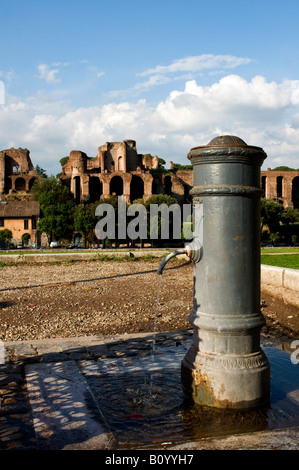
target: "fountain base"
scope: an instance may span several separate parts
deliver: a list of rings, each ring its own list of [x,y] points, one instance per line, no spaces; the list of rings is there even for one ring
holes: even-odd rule
[[[209,406],[217,408],[236,409],[252,409],[263,406],[268,404],[270,397],[270,373],[269,362],[262,349],[252,354],[241,355],[233,354],[214,354],[201,352],[192,344],[181,364],[181,373],[182,385],[185,397],[196,404]]]

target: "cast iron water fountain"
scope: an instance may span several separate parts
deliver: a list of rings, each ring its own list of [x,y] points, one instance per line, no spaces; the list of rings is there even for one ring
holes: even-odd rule
[[[194,330],[193,344],[182,362],[182,383],[185,395],[196,403],[221,408],[248,409],[267,404],[270,396],[270,372],[269,363],[260,345],[260,330],[264,323],[260,308],[260,197],[262,193],[260,186],[260,167],[266,156],[265,152],[259,147],[248,146],[241,138],[230,136],[222,136],[214,139],[206,146],[191,149],[189,157],[193,165],[194,177],[194,186],[191,191],[195,213],[195,236],[193,242],[183,250],[194,260],[194,306],[189,318]],[[161,274],[166,258],[158,270]]]

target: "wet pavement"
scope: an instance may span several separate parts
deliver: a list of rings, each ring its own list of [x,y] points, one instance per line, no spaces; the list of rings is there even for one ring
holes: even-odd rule
[[[121,399],[134,391],[127,379],[145,373],[156,382],[156,394],[159,398],[165,379],[163,374],[166,370],[169,377],[176,377],[180,372],[180,363],[192,342],[192,330],[159,333],[126,334],[114,336],[100,336],[27,341],[5,342],[5,357],[0,366],[0,450],[98,450],[149,449],[174,451],[179,450],[229,450],[246,449],[250,450],[275,449],[299,450],[299,421],[296,414],[299,403],[299,388],[297,379],[289,386],[275,395],[278,404],[282,399],[282,394],[289,398],[292,408],[285,409],[281,406],[276,409],[285,416],[272,419],[272,426],[261,426],[248,432],[227,431],[221,436],[212,430],[206,435],[187,434],[178,439],[179,430],[174,439],[160,428],[166,410],[180,409],[180,396],[175,379],[168,392],[170,400],[164,398],[163,411],[152,408],[152,416],[148,422],[150,438],[142,438],[146,435],[144,414],[133,410],[115,421],[110,417],[122,404]],[[298,377],[299,366],[294,366]],[[120,404],[116,403],[119,396]]]

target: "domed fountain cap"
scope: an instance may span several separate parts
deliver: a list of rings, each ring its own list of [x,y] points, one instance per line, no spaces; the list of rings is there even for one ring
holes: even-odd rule
[[[188,157],[194,164],[202,162],[203,158],[208,163],[212,163],[223,159],[233,161],[239,160],[250,163],[255,164],[255,163],[261,165],[263,161],[267,156],[263,149],[259,147],[247,145],[245,141],[236,136],[230,135],[224,135],[213,138],[207,145],[195,147],[190,150]]]
[[[236,136],[226,135],[222,136],[219,136],[214,138],[209,142],[208,146],[226,147],[247,146],[247,144],[240,138]]]

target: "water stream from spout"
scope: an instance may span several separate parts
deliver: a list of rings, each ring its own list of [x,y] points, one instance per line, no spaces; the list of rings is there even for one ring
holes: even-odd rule
[[[159,402],[160,402],[158,393],[161,392],[161,388],[154,383],[157,378],[162,374],[156,371],[155,372],[154,361],[156,343],[157,323],[158,310],[160,302],[160,298],[162,282],[162,275],[158,274],[158,281],[157,296],[155,301],[154,314],[153,336],[151,343],[151,365],[149,373],[144,376],[144,381],[136,388],[126,388],[126,391],[130,393],[130,398],[132,406],[142,410],[151,410],[151,413],[159,407]],[[133,413],[131,416],[135,416],[143,420],[143,415]]]
[[[156,342],[156,336],[157,322],[158,310],[160,302],[160,298],[162,283],[162,275],[158,275],[158,287],[156,300],[155,304],[154,319],[153,336],[152,347],[152,354],[151,352],[152,361],[153,363],[155,350]]]
[[[155,303],[154,316],[153,335],[153,339],[151,345],[151,358],[152,366],[154,363],[154,359],[156,343],[157,322],[158,311],[160,303],[160,298],[162,283],[162,275],[158,275],[158,284],[157,295]],[[152,372],[150,378],[150,388],[149,386],[150,391],[154,391],[154,383],[153,385],[154,379],[154,372]]]

